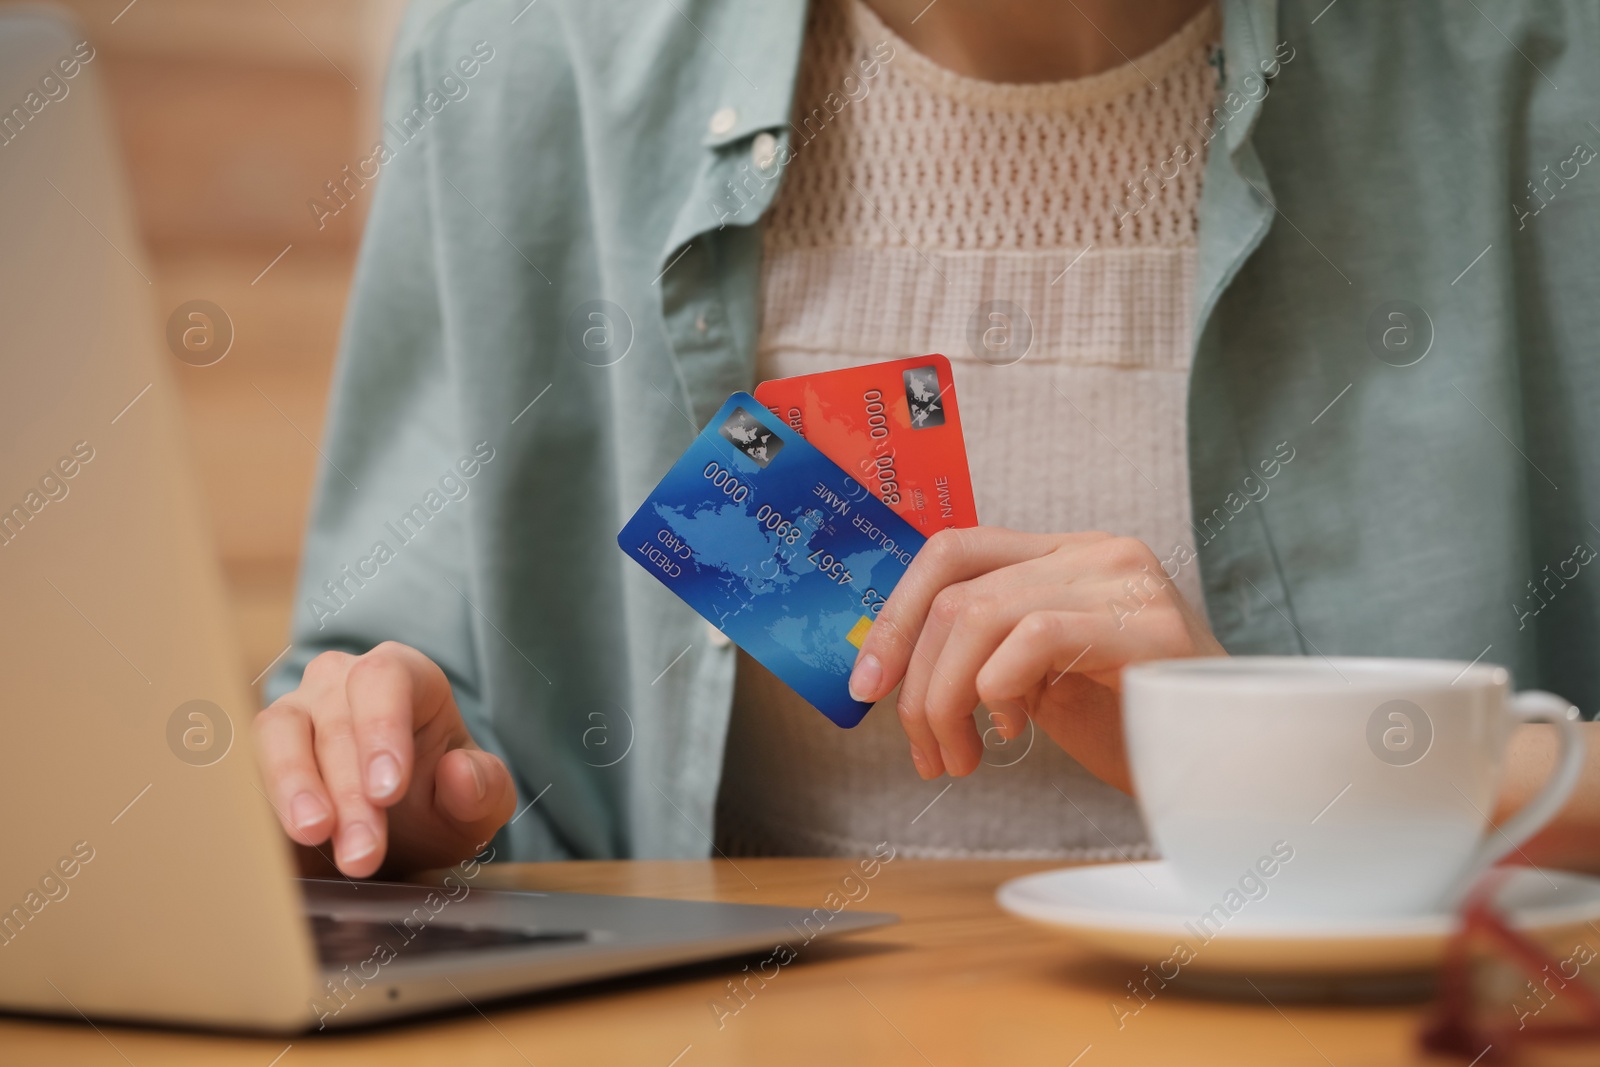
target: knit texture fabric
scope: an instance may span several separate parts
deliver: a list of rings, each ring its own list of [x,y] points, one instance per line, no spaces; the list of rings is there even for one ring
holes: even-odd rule
[[[817,0],[810,15],[783,182],[766,220],[759,377],[786,377],[938,351],[952,359],[980,519],[986,524],[1046,532],[1098,529],[1141,538],[1164,560],[1190,547],[1185,418],[1198,203],[1204,159],[1179,146],[1200,143],[1217,88],[1215,11],[1209,6],[1159,47],[1099,76],[1042,85],[996,84],[956,75],[913,51],[858,0]],[[1149,854],[1141,819],[1129,798],[1095,779],[1041,732],[1003,743],[979,708],[985,765],[967,779],[924,782],[917,777],[890,697],[852,731],[840,731],[741,652],[717,816],[717,845],[730,854],[855,854],[887,840],[905,855],[1031,858],[1135,858]],[[1175,579],[1192,604],[1201,603],[1197,565],[1188,563]]]

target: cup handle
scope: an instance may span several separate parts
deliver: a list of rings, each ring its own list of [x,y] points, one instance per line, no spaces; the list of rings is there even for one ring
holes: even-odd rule
[[[1508,821],[1485,837],[1468,866],[1465,882],[1469,882],[1483,870],[1509,855],[1540,830],[1558,813],[1579,781],[1585,754],[1584,738],[1580,730],[1578,709],[1565,699],[1547,691],[1529,690],[1514,694],[1508,700],[1509,713],[1519,723],[1550,723],[1558,728],[1560,750],[1557,768],[1541,791]]]

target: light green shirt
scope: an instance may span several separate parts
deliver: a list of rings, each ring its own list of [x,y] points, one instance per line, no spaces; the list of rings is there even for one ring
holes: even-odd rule
[[[394,61],[376,192],[348,315],[296,613],[294,650],[268,684],[281,695],[320,649],[363,651],[388,638],[414,645],[444,667],[476,739],[509,762],[523,800],[497,846],[514,859],[707,854],[732,690],[735,650],[710,642],[704,622],[616,548],[615,533],[730,391],[752,387],[763,213],[779,187],[805,10],[790,3],[625,4],[617,0],[431,0],[412,8]],[[1212,627],[1229,651],[1434,656],[1504,663],[1522,683],[1560,691],[1592,715],[1600,696],[1598,544],[1600,298],[1600,9],[1588,0],[1501,5],[1224,0],[1225,80],[1211,124],[1201,209],[1189,425],[1194,530]]]

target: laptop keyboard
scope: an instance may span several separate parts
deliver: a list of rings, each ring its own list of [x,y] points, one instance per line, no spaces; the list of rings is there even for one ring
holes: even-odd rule
[[[314,913],[310,916],[313,935],[321,962],[332,965],[358,964],[380,954],[380,946],[386,946],[395,957],[410,957],[500,949],[564,945],[590,940],[589,931],[578,930],[530,931],[511,928],[454,925],[436,922],[420,927],[408,927],[399,922],[334,917]]]

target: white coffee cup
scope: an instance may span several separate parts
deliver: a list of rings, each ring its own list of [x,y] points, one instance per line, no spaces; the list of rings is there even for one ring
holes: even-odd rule
[[[1433,912],[1452,905],[1479,871],[1514,851],[1558,812],[1577,782],[1584,756],[1576,709],[1559,696],[1535,690],[1511,695],[1509,673],[1500,666],[1429,660],[1248,656],[1162,661],[1128,667],[1123,676],[1124,725],[1131,773],[1148,829],[1198,915],[1210,915],[1209,934],[1225,924],[1253,925],[1290,919],[1401,916]],[[1548,722],[1558,727],[1561,750],[1556,772],[1536,797],[1497,831],[1490,826],[1508,737],[1522,722]]]

